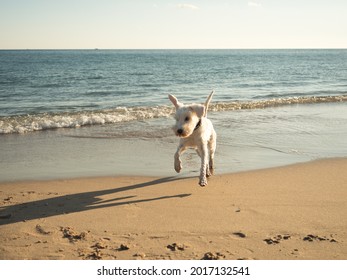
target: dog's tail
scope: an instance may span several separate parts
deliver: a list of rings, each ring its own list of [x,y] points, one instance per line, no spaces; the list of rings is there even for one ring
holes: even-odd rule
[[[209,95],[206,101],[205,102],[204,107],[205,105],[205,110],[204,117],[208,117],[207,116],[208,107],[214,93],[214,90],[212,90],[212,91]]]

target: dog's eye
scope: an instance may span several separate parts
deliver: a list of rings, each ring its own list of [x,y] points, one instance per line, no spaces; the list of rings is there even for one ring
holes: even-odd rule
[[[187,122],[191,119],[188,117],[186,117],[185,120]]]

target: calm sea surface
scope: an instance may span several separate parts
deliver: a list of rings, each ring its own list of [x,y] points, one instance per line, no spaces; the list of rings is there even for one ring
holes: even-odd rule
[[[171,130],[173,108],[167,97],[168,93],[176,95],[184,103],[194,102],[203,103],[211,90],[215,91],[209,115],[215,125],[219,138],[217,160],[220,173],[273,166],[327,157],[347,156],[347,50],[65,50],[32,51],[28,50],[9,51],[1,50],[0,55],[0,181],[9,180],[121,174],[142,175],[174,175],[172,160],[177,141]],[[197,156],[187,153],[186,160],[188,169],[198,170]]]

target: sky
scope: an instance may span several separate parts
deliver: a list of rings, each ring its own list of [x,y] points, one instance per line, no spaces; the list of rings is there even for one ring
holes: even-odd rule
[[[286,48],[347,48],[347,0],[181,0],[27,0],[0,0],[0,49],[169,49],[229,49]]]

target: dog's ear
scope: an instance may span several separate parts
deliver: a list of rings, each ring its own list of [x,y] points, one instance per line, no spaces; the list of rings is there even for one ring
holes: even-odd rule
[[[168,96],[171,102],[172,102],[176,109],[184,104],[182,104],[182,103],[178,101],[178,99],[174,96],[170,94]]]
[[[198,118],[202,118],[205,114],[205,107],[204,105],[196,104],[197,105],[193,105],[189,107],[189,108],[197,114]]]

